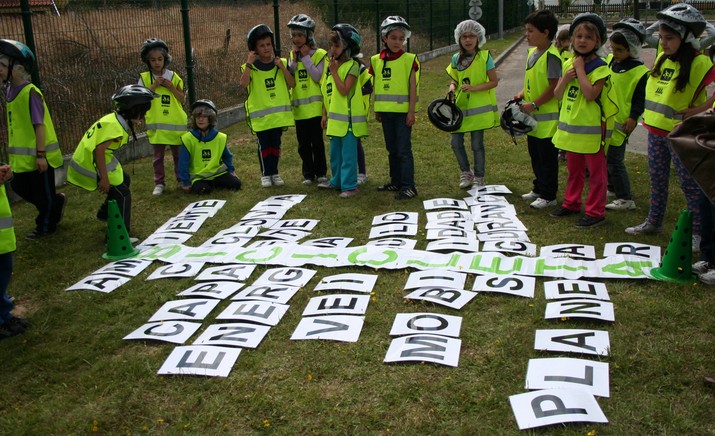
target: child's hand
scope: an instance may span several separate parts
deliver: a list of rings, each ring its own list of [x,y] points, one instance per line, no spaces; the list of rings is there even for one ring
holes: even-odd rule
[[[48,168],[48,164],[47,160],[43,155],[42,157],[38,157],[36,160],[37,167],[40,174],[45,172]]]
[[[574,60],[573,65],[574,69],[579,70],[584,70],[585,68],[585,61],[583,56],[576,56]]]
[[[406,121],[405,123],[407,127],[411,127],[414,125],[415,121],[415,116],[414,112],[408,112],[406,117]]]
[[[468,84],[462,84],[460,88],[463,92],[474,92],[476,87]]]
[[[256,52],[254,51],[249,51],[249,53],[247,59],[247,63],[249,64],[253,64],[255,61],[257,57]]]
[[[633,131],[637,125],[636,121],[631,118],[629,118],[625,121],[624,126],[624,133],[626,133],[626,135],[630,135]]]
[[[110,185],[109,180],[108,178],[100,178],[99,182],[98,183],[98,188],[100,192],[105,193],[105,194],[109,192]]]
[[[273,61],[275,66],[281,69],[285,69],[285,67],[280,57],[276,56]]]
[[[0,184],[4,183],[8,181],[12,178],[12,170],[10,165],[5,164],[5,165],[0,166]]]
[[[329,69],[332,75],[335,76],[338,74],[339,65],[337,60],[335,58],[331,57],[329,63]]]
[[[567,80],[569,81],[577,78],[576,70],[574,68],[570,68],[572,69],[567,70],[563,77]]]
[[[326,130],[327,126],[327,116],[323,115],[321,118],[321,126],[322,130]]]

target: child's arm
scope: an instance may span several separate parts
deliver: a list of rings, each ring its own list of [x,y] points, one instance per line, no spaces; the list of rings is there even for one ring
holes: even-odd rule
[[[347,96],[349,92],[353,87],[356,81],[357,77],[349,73],[344,81],[339,76],[338,72],[339,66],[337,60],[331,59],[329,66],[331,73],[333,77],[335,86],[342,96]]]
[[[13,176],[12,170],[10,165],[8,164],[4,164],[0,165],[0,186],[11,180]]]
[[[275,66],[279,68],[284,76],[284,77],[289,88],[295,87],[295,79],[293,76],[288,70],[283,62],[282,58],[278,57],[274,57],[274,62]]]
[[[156,86],[162,86],[168,89],[172,94],[178,101],[183,102],[185,97],[185,94],[181,88],[175,86],[171,80],[166,79],[162,77],[157,77],[155,83],[159,84]]]
[[[713,104],[715,104],[715,93],[708,98],[705,102],[697,106],[689,108],[685,110],[678,113],[683,115],[683,119],[686,119],[692,116],[713,108]]]
[[[467,92],[473,92],[486,91],[495,88],[498,84],[498,78],[495,67],[486,72],[489,79],[489,81],[477,85],[465,84],[461,85],[461,90]]]
[[[117,142],[118,138],[109,140],[97,145],[93,153],[94,157],[95,165],[98,171],[100,178],[98,185],[99,190],[104,193],[108,193],[110,188],[110,184],[106,165],[105,152],[113,142]]]
[[[531,102],[522,103],[520,107],[523,112],[530,113],[534,111],[543,104],[549,102],[554,96],[554,92],[559,80],[557,79],[548,79],[549,85],[540,96],[535,99]],[[521,95],[523,99],[523,90]]]
[[[594,101],[600,94],[605,83],[605,79],[599,80],[592,84],[589,79],[585,71],[585,61],[583,56],[578,56],[574,61],[574,70],[580,86],[582,94],[583,94],[587,101]]]
[[[574,69],[570,67],[559,80],[554,90],[554,97],[558,100],[562,100],[565,89],[567,84],[576,77],[576,73]]]
[[[45,141],[45,124],[35,124],[34,128],[36,140],[36,161],[39,173],[44,173],[48,168],[48,163],[46,158]]]
[[[251,71],[253,67],[253,63],[255,62],[256,58],[256,53],[253,51],[249,51],[246,63],[239,82],[240,86],[247,87],[250,83],[251,75]]]
[[[415,112],[417,97],[417,88],[416,71],[412,69],[409,80],[409,106],[405,124],[409,127],[413,126],[415,122]]]

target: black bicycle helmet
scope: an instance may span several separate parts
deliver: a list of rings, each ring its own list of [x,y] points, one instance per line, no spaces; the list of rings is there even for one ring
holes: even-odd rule
[[[212,110],[217,114],[218,110],[214,103],[211,100],[207,99],[201,99],[196,101],[190,105],[190,111],[192,111],[198,107],[204,106],[207,107]]]
[[[270,27],[264,24],[259,24],[251,29],[248,33],[247,38],[247,46],[250,51],[255,51],[256,47],[257,41],[267,36],[270,36],[272,44],[275,50],[275,41],[274,34]]]
[[[695,38],[700,37],[708,24],[700,11],[691,5],[686,3],[677,3],[657,13],[656,16],[659,20],[669,20],[682,25],[692,32]]]
[[[513,99],[508,101],[501,115],[500,120],[501,127],[505,132],[511,136],[516,145],[516,137],[525,135],[533,130],[533,127],[514,117],[514,109],[521,111],[518,107],[519,101]]]
[[[360,53],[360,49],[361,37],[358,31],[353,26],[349,24],[342,23],[336,25],[332,27],[332,30],[337,32],[345,43],[349,52],[350,57],[354,57]]]
[[[293,28],[300,28],[305,29],[311,31],[315,31],[316,24],[314,20],[309,16],[305,14],[299,14],[292,17],[288,23],[286,27]]]
[[[458,130],[461,126],[463,119],[463,112],[448,98],[433,100],[429,105],[427,110],[428,118],[433,125],[439,129],[448,132],[453,132]]]
[[[638,38],[642,45],[644,43],[646,36],[646,31],[645,27],[639,20],[632,18],[626,18],[613,25],[613,30],[622,29],[628,30],[635,34]]]
[[[595,25],[598,31],[601,45],[603,45],[607,40],[607,29],[605,24],[603,20],[599,15],[592,13],[581,13],[576,16],[571,24],[569,28],[569,35],[572,36],[577,25],[583,22],[590,22]]]
[[[131,84],[121,88],[111,97],[115,110],[116,111],[121,113],[129,111],[133,108],[140,105],[150,104],[156,94],[149,89],[141,85],[135,84]]]
[[[142,61],[147,62],[146,58],[149,52],[154,49],[163,49],[168,53],[169,49],[168,45],[162,40],[157,38],[150,38],[143,43],[141,47],[140,54]]]

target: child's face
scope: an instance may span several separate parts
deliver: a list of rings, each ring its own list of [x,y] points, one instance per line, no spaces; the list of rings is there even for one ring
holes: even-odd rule
[[[386,45],[389,51],[395,53],[401,50],[405,42],[405,33],[400,30],[396,29],[389,32],[386,36],[382,37],[382,40]]]
[[[267,36],[258,40],[256,44],[256,49],[255,51],[257,55],[262,62],[270,62],[274,56],[274,52],[271,37]]]
[[[163,55],[161,51],[157,49],[150,51],[147,56],[148,61],[152,72],[157,73],[161,73],[164,68],[165,60]]]
[[[478,47],[478,36],[471,32],[466,32],[460,36],[460,45],[468,52],[475,52]]]
[[[670,29],[661,25],[659,31],[661,47],[664,53],[669,56],[677,53],[679,49],[682,44],[682,40],[679,34],[670,30]]]
[[[209,125],[209,116],[203,113],[199,113],[195,115],[195,122],[198,129],[204,131],[208,129]]]
[[[306,35],[304,31],[296,30],[291,30],[291,38],[293,45],[297,48],[299,48],[305,45],[307,41],[307,39]]]
[[[625,47],[622,45],[611,41],[610,44],[613,57],[618,63],[624,61],[630,57],[630,52],[629,47]]]
[[[329,44],[329,49],[331,57],[336,59],[341,57],[344,51],[341,42],[334,42],[331,40]]]
[[[550,40],[548,36],[548,31],[542,32],[536,27],[529,23],[525,24],[525,35],[527,42],[529,46],[542,46],[547,44]]]
[[[595,32],[589,31],[584,25],[578,25],[574,31],[572,41],[573,46],[575,51],[581,54],[587,54],[592,52],[597,49],[598,40]]]

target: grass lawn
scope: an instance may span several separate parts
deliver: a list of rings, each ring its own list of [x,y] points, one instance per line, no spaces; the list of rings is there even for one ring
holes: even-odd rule
[[[133,434],[137,433],[240,434],[271,432],[279,434],[519,434],[507,397],[523,392],[528,359],[558,355],[533,350],[534,330],[546,328],[596,328],[610,332],[611,355],[603,360],[610,365],[610,398],[597,399],[610,423],[606,425],[568,425],[539,430],[535,434],[715,434],[715,391],[702,386],[703,375],[714,372],[715,291],[699,284],[680,285],[646,280],[605,282],[616,310],[616,322],[544,320],[543,278],[538,279],[535,299],[482,294],[460,311],[423,303],[405,301],[403,287],[410,271],[314,268],[317,276],[290,301],[291,309],[256,350],[243,350],[229,378],[163,377],[155,374],[174,347],[169,344],[121,340],[144,323],[161,305],[194,283],[191,279],[146,281],[155,264],[111,294],[63,290],[107,263],[101,257],[106,224],[93,219],[103,195],[64,186],[70,202],[59,233],[33,243],[21,237],[33,228],[34,208],[22,203],[13,206],[19,240],[10,292],[17,299],[17,312],[33,324],[27,334],[0,342],[4,378],[0,392],[0,434]],[[425,249],[423,199],[442,197],[462,198],[465,193],[457,188],[459,172],[446,133],[433,129],[422,110],[413,131],[418,200],[400,202],[374,188],[387,181],[387,163],[380,125],[371,121],[369,138],[364,141],[370,179],[357,196],[346,200],[302,183],[294,129],[284,132],[281,171],[286,187],[261,189],[255,141],[243,123],[226,130],[244,188],[237,194],[218,192],[210,198],[226,199],[228,204],[187,243],[194,246],[238,221],[256,203],[275,194],[308,194],[286,217],[320,219],[311,237],[342,236],[355,238],[352,246],[366,244],[373,216],[392,211],[420,211],[417,249]],[[627,155],[638,210],[609,213],[606,225],[586,231],[574,229],[573,219],[553,219],[544,211],[531,210],[518,196],[530,190],[532,175],[524,139],[516,147],[499,128],[486,132],[487,183],[506,185],[515,193],[509,197],[529,231],[530,239],[539,246],[562,243],[593,244],[600,255],[605,243],[631,240],[665,246],[685,200],[674,179],[664,235],[627,237],[622,229],[641,222],[647,213],[648,181],[645,157]],[[342,272],[376,273],[379,277],[358,343],[289,340],[319,279]],[[425,311],[463,316],[459,368],[422,364],[382,364],[390,342],[389,330],[397,313]],[[152,197],[151,157],[124,165],[132,178],[134,234],[142,239],[197,198],[183,194],[171,183],[162,197]],[[423,64],[422,105],[445,94],[447,56]],[[228,302],[222,302],[203,323],[208,326]],[[249,283],[270,266],[259,265]],[[561,168],[561,188],[565,186],[566,170]]]

